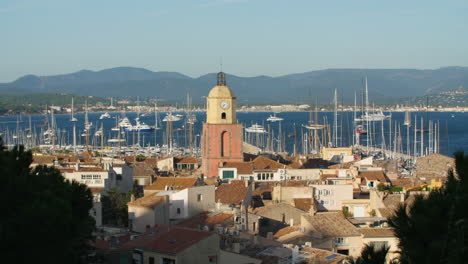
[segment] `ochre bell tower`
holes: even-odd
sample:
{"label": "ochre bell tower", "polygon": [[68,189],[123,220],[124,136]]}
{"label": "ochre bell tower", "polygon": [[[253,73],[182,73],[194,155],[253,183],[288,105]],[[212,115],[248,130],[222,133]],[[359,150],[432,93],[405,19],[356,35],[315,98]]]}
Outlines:
{"label": "ochre bell tower", "polygon": [[236,98],[233,94],[231,89],[226,84],[226,78],[223,72],[217,73],[217,85],[212,88],[207,98],[207,114],[206,123],[203,124],[202,153],[202,166],[203,172],[206,177],[214,177],[218,176],[218,169],[223,162],[243,162],[242,147],[242,124],[237,124],[236,115]]}

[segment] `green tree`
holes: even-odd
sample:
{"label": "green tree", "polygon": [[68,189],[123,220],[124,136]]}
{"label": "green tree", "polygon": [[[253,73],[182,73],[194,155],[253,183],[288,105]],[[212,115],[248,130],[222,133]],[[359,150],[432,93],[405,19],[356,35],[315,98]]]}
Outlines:
{"label": "green tree", "polygon": [[385,264],[386,262],[386,258],[389,248],[390,247],[386,247],[376,248],[371,245],[367,245],[362,249],[361,254],[361,256],[357,258],[358,259],[354,262],[357,264]]}
{"label": "green tree", "polygon": [[16,147],[10,151],[3,148],[0,139],[0,197],[2,202],[0,206],[0,240],[3,263],[31,263],[35,262],[46,263],[79,263],[85,261],[83,257],[86,252],[88,241],[92,238],[91,234],[94,228],[94,220],[88,213],[93,205],[93,198],[91,193],[85,185],[65,180],[59,171],[52,167],[39,166],[31,170],[29,167],[32,161],[31,152],[26,152],[22,146]]}
{"label": "green tree", "polygon": [[399,240],[399,245],[401,253],[400,259],[401,263],[466,263],[468,240],[468,210],[465,209],[468,202],[468,157],[462,152],[455,153],[456,167],[456,173],[450,171],[446,182],[442,188],[432,191],[426,196],[416,196],[413,203],[410,205],[406,203],[402,204],[396,211],[394,216],[390,218],[390,223],[395,229],[395,233]]}
{"label": "green tree", "polygon": [[122,192],[117,188],[113,188],[106,192],[102,197],[103,223],[109,225],[121,226],[128,227],[128,209],[127,204],[131,198],[132,192]]}

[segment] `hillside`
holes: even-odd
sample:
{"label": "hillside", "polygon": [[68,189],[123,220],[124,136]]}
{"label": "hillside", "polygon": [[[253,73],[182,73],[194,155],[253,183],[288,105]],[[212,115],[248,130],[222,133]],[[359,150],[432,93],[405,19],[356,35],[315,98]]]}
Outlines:
{"label": "hillside", "polygon": [[[362,80],[366,75],[368,79],[370,100],[376,103],[387,103],[396,99],[421,96],[452,90],[459,86],[468,87],[468,67],[447,67],[433,70],[395,69],[331,69],[292,74],[276,77],[263,76],[251,77],[227,76],[228,85],[233,89],[240,103],[244,104],[263,103],[307,103],[314,101],[317,95],[322,104],[326,104],[331,101],[333,90],[337,88],[344,102],[349,104],[354,101],[354,92],[357,91],[359,102],[359,93],[362,86]],[[173,101],[178,99],[181,103],[189,91],[195,103],[200,102],[217,81],[214,73],[204,75],[197,78],[192,78],[176,72],[153,72],[145,69],[126,67],[119,67],[100,71],[83,70],[75,73],[51,76],[44,76],[26,75],[10,83],[0,83],[0,94],[49,93],[62,93],[110,97],[138,96],[143,97],[158,97]]]}

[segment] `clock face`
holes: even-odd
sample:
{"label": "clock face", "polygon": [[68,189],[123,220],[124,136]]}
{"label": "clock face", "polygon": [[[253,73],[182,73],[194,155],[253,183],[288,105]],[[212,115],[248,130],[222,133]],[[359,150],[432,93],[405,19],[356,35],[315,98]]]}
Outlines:
{"label": "clock face", "polygon": [[229,106],[229,102],[224,101],[222,102],[221,102],[220,106],[222,107],[220,108],[227,109]]}

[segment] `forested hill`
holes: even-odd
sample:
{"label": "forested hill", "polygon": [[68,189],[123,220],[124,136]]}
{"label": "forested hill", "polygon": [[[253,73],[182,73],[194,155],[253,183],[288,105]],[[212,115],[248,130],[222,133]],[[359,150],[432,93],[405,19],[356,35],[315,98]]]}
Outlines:
{"label": "forested hill", "polygon": [[[334,88],[338,90],[340,100],[348,104],[353,103],[355,91],[359,102],[360,92],[363,86],[363,80],[367,75],[370,101],[377,103],[384,103],[397,98],[404,98],[434,94],[455,89],[459,87],[468,87],[468,67],[447,67],[433,70],[399,69],[333,69],[321,70],[275,77],[264,76],[248,77],[241,77],[228,74],[227,79],[228,84],[233,90],[241,104],[268,103],[309,103],[317,97],[323,105],[332,101]],[[174,72],[155,72],[140,68],[119,67],[100,71],[83,70],[75,73],[51,76],[40,76],[30,75],[24,76],[10,83],[0,83],[0,94],[49,93],[61,93],[113,97],[137,96],[144,97],[159,97],[172,101],[178,100],[182,103],[189,92],[195,102],[199,102],[216,83],[216,73],[211,73],[195,78]]]}

